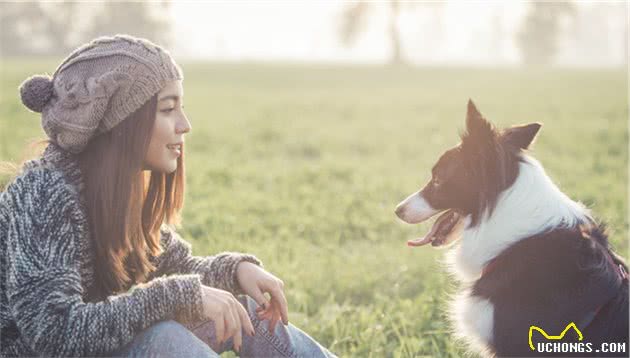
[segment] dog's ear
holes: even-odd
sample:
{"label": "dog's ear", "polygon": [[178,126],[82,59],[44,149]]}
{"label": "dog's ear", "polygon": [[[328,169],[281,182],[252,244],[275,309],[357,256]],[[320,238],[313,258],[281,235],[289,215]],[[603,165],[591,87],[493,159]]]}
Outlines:
{"label": "dog's ear", "polygon": [[506,144],[511,145],[517,148],[526,149],[531,145],[542,125],[543,124],[537,123],[532,123],[526,125],[516,126],[505,129],[501,135],[501,141]]}
{"label": "dog's ear", "polygon": [[467,108],[466,125],[466,132],[463,137],[478,143],[481,142],[488,142],[492,141],[495,135],[495,130],[492,124],[485,119],[477,109],[473,101],[469,99]]}

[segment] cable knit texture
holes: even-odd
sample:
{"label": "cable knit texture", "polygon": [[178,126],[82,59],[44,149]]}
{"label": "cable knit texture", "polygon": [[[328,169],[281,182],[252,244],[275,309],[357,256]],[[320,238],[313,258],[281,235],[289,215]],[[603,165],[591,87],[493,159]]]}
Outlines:
{"label": "cable knit texture", "polygon": [[147,40],[127,35],[117,35],[113,37],[99,37],[73,51],[57,68],[52,77],[38,75],[30,77],[22,83],[19,89],[22,101],[26,107],[36,112],[41,112],[42,127],[51,140],[57,143],[63,148],[74,153],[79,153],[92,137],[111,129],[138,109],[170,81],[183,79],[182,71],[165,49]]}
{"label": "cable knit texture", "polygon": [[74,155],[51,142],[42,157],[26,163],[21,174],[0,195],[0,356],[93,356],[104,355],[129,343],[141,331],[162,320],[173,319],[185,324],[201,318],[203,308],[201,294],[202,284],[227,290],[236,294],[241,293],[236,278],[236,267],[242,260],[261,265],[254,256],[236,253],[223,253],[217,256],[197,257],[191,255],[191,245],[165,225],[161,230],[162,255],[150,258],[157,267],[147,283],[136,285],[124,294],[111,296],[100,302],[87,302],[86,293],[94,282],[93,251],[85,213],[82,177]]}

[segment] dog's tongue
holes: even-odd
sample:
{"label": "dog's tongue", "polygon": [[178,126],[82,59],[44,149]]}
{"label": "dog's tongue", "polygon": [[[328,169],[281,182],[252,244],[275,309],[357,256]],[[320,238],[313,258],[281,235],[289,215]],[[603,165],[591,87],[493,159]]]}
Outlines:
{"label": "dog's tongue", "polygon": [[412,247],[421,246],[431,243],[435,246],[439,246],[445,243],[444,239],[452,230],[459,219],[459,215],[453,210],[449,210],[439,216],[432,226],[429,232],[423,237],[411,240],[408,240],[407,244]]}

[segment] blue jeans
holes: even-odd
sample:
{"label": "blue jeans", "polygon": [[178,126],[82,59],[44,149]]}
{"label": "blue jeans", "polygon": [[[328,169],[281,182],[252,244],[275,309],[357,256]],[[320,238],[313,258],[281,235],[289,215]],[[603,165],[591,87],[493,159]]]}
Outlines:
{"label": "blue jeans", "polygon": [[[158,322],[137,335],[131,343],[112,353],[111,356],[136,357],[175,357],[179,358],[192,357],[218,357],[222,353],[233,349],[232,337],[221,345],[215,339],[214,325],[212,321],[199,322],[188,327],[172,320]],[[241,350],[238,354],[242,357],[337,357],[305,333],[291,324],[284,326],[280,321],[276,326],[274,332],[269,331],[269,321],[258,319],[256,311],[257,305],[255,301],[247,296],[239,296],[239,300],[247,310],[256,333],[253,337],[243,332]]]}

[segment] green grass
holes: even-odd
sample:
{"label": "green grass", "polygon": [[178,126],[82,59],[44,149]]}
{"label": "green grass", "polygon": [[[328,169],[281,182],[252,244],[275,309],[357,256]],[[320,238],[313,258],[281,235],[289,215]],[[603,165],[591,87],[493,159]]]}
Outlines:
{"label": "green grass", "polygon": [[[458,141],[458,134],[463,128],[467,98],[475,100],[482,113],[500,127],[534,121],[545,123],[532,151],[565,193],[591,207],[597,216],[610,224],[612,244],[627,259],[627,176],[628,172],[627,91],[625,71],[403,68],[272,65],[240,65],[185,63],[185,108],[194,127],[187,139],[187,194],[182,235],[193,243],[195,254],[204,255],[227,249],[254,253],[264,261],[266,267],[285,281],[291,320],[341,356],[369,357],[462,356],[465,348],[453,340],[445,316],[448,298],[457,288],[438,263],[445,251],[407,248],[404,241],[428,229],[428,225],[407,226],[397,220],[392,211],[398,202],[424,183],[437,156]],[[27,112],[17,96],[17,85],[30,74],[54,71],[56,62],[2,62],[0,97],[0,160],[20,161],[27,141],[43,137],[38,115]]]}

